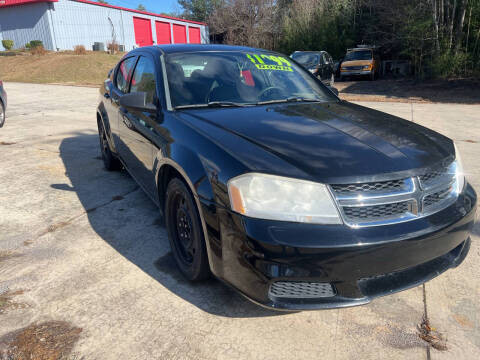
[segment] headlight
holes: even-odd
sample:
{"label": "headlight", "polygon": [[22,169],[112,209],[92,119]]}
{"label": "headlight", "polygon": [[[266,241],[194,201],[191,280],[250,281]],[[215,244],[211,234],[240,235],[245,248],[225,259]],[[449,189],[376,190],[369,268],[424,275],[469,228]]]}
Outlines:
{"label": "headlight", "polygon": [[274,220],[322,224],[341,224],[341,219],[328,189],[326,185],[308,181],[257,173],[248,173],[232,179],[228,182],[228,191],[232,210],[249,217]]}
{"label": "headlight", "polygon": [[453,164],[455,173],[456,181],[455,186],[456,184],[456,191],[457,193],[461,193],[465,184],[465,178],[462,161],[461,158],[460,153],[456,145],[457,144],[454,144],[455,152],[455,160]]}
{"label": "headlight", "polygon": [[312,74],[316,72],[317,69],[313,68],[314,69],[309,69],[309,70]]}
{"label": "headlight", "polygon": [[363,66],[363,70],[371,70],[372,69],[372,65],[365,65],[367,66]]}

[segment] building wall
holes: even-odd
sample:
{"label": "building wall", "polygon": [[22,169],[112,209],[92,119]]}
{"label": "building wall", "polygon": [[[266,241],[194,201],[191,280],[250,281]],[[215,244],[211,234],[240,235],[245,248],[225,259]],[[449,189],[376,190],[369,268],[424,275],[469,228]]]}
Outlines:
{"label": "building wall", "polygon": [[72,49],[76,45],[83,45],[90,50],[95,42],[103,42],[106,48],[108,42],[112,42],[112,27],[109,20],[110,17],[115,29],[117,43],[125,46],[126,51],[136,48],[133,20],[134,16],[150,20],[153,40],[156,45],[157,41],[155,20],[177,24],[187,25],[187,36],[188,34],[188,26],[193,26],[201,29],[202,39],[202,43],[208,43],[208,31],[204,25],[194,24],[156,16],[152,16],[124,10],[78,2],[71,0],[59,0],[53,7],[52,13],[53,25],[53,35],[55,46],[61,50],[67,50]]}
{"label": "building wall", "polygon": [[[87,50],[91,50],[94,42],[103,42],[106,48],[107,44],[112,41],[112,28],[111,21],[115,30],[117,44],[125,45],[125,50],[129,51],[136,47],[133,20],[134,16],[150,20],[154,44],[157,43],[155,20],[173,24],[186,25],[187,42],[189,38],[188,33],[190,27],[200,28],[201,38],[201,43],[209,43],[208,29],[205,25],[195,24],[153,15],[141,14],[137,12],[86,3],[73,0],[58,0],[58,2],[46,3],[34,3],[17,6],[13,6],[0,9],[0,39],[12,39],[15,43],[15,48],[23,47],[30,40],[42,40],[46,49],[51,50],[72,50],[77,45],[84,45]],[[173,31],[171,25],[171,37],[173,40]]]}
{"label": "building wall", "polygon": [[[33,40],[41,40],[46,48],[53,49],[52,39],[49,26],[48,11],[49,6],[52,6],[52,3],[35,3],[27,5],[7,7],[0,9],[0,40],[14,40],[14,48],[22,48],[27,43]],[[4,50],[3,47],[0,41],[0,50]]]}

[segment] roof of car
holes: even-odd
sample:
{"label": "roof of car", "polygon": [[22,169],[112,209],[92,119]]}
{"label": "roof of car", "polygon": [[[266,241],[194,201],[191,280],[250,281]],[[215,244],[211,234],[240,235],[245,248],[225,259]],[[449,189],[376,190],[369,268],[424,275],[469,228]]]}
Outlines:
{"label": "roof of car", "polygon": [[140,49],[147,49],[156,51],[160,51],[167,54],[170,53],[183,53],[187,52],[210,51],[266,51],[271,52],[268,50],[248,47],[242,46],[238,46],[215,44],[168,44],[164,45],[157,45],[146,47]]}

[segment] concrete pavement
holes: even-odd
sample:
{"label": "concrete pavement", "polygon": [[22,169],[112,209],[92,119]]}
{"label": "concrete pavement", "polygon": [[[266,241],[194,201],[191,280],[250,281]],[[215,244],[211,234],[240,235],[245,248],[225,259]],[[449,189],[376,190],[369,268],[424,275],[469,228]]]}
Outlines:
{"label": "concrete pavement", "polygon": [[[185,281],[176,268],[170,253],[167,236],[156,207],[125,172],[108,172],[103,169],[98,143],[95,114],[98,90],[90,88],[7,83],[9,102],[6,124],[0,131],[0,295],[24,290],[0,304],[0,345],[13,332],[34,323],[62,321],[82,330],[68,359],[268,359],[422,359],[427,358],[427,344],[417,337],[417,327],[424,313],[423,288],[419,287],[374,301],[366,306],[339,310],[290,313],[279,313],[260,308],[215,280],[193,285]],[[480,227],[477,223],[474,232],[471,251],[464,264],[425,284],[426,304],[431,324],[448,337],[448,351],[429,350],[431,359],[472,359],[480,357],[480,281],[478,276],[480,268]],[[440,104],[361,103],[425,125],[457,140],[471,183],[480,190],[480,106]]]}

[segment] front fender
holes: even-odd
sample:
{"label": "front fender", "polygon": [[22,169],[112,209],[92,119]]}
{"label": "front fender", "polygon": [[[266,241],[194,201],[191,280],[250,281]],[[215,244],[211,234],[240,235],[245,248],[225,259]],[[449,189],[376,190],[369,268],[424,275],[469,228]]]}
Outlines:
{"label": "front fender", "polygon": [[164,214],[164,196],[167,185],[166,169],[173,168],[181,175],[192,193],[196,205],[198,209],[205,241],[210,268],[213,273],[218,276],[221,270],[219,267],[219,262],[216,255],[218,251],[214,250],[219,246],[214,243],[209,235],[208,228],[217,228],[216,219],[209,218],[207,227],[206,212],[204,209],[209,206],[214,196],[212,188],[211,179],[215,180],[215,174],[205,163],[199,155],[180,145],[173,144],[167,157],[161,149],[157,154],[154,161],[155,174],[155,180],[158,185],[158,197],[160,210]]}

